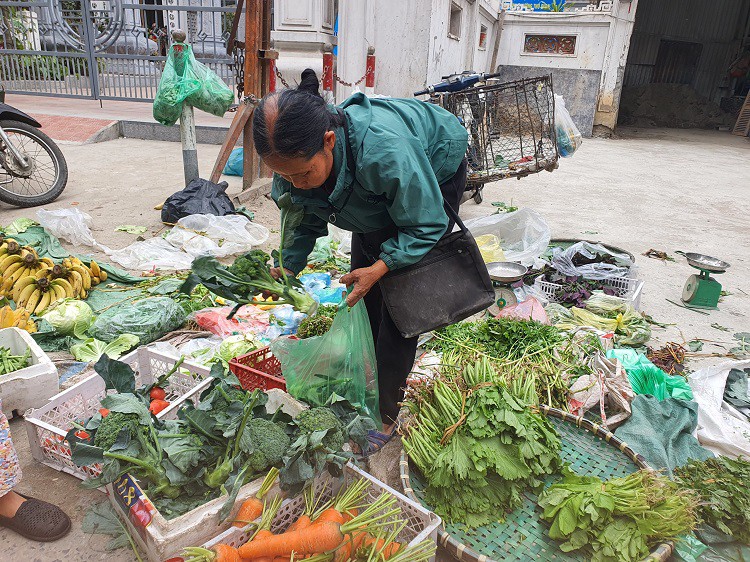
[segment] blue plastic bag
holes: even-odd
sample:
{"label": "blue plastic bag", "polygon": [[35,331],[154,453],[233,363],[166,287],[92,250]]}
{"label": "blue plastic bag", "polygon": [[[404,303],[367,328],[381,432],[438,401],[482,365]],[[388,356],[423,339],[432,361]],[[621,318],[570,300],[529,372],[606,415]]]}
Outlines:
{"label": "blue plastic bag", "polygon": [[242,147],[239,147],[232,150],[222,173],[225,175],[239,176],[243,176],[243,164],[244,152]]}
{"label": "blue plastic bag", "polygon": [[315,300],[321,304],[339,304],[342,300],[345,289],[341,287],[331,287],[331,275],[328,273],[322,273],[314,273],[302,275],[300,280],[304,287],[306,292],[310,294]]}

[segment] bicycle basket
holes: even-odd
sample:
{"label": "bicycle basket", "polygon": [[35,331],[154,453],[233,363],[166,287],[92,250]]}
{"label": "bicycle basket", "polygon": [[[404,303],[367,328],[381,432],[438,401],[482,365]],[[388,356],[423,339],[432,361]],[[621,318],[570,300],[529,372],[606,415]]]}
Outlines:
{"label": "bicycle basket", "polygon": [[558,154],[554,122],[554,99],[551,75],[497,84],[488,84],[461,91],[441,94],[439,100],[440,105],[455,115],[469,132],[469,143],[467,154],[469,165],[468,182],[477,185],[514,176],[520,177],[543,170],[551,171],[557,167]]}

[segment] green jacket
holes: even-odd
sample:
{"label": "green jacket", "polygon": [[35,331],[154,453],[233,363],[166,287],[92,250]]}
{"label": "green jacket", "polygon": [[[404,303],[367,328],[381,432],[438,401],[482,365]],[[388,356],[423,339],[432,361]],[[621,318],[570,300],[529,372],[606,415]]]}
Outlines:
{"label": "green jacket", "polygon": [[327,222],[354,233],[368,233],[394,225],[398,227],[398,235],[382,244],[380,257],[391,270],[408,266],[420,260],[445,233],[448,223],[439,186],[454,175],[466,153],[468,138],[467,132],[455,116],[436,105],[409,99],[371,99],[358,92],[339,106],[346,113],[355,172],[353,176],[349,169],[343,128],[337,129],[332,172],[336,178],[334,190],[329,197],[322,189],[300,190],[279,176],[274,174],[272,196],[276,202],[281,194],[291,191],[293,203],[303,205],[305,210],[304,222],[295,230],[293,244],[284,250],[284,266],[297,273],[304,268],[317,238],[327,234]]}

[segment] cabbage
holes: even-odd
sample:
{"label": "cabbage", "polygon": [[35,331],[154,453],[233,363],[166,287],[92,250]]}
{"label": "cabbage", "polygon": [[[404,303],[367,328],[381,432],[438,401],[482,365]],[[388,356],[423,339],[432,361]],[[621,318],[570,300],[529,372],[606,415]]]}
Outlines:
{"label": "cabbage", "polygon": [[122,334],[109,343],[104,342],[91,338],[81,343],[73,345],[70,350],[76,360],[86,362],[96,362],[101,356],[105,354],[112,359],[117,359],[130,349],[139,344],[139,338],[132,334]]}
{"label": "cabbage", "polygon": [[258,349],[259,346],[255,339],[249,334],[245,335],[241,334],[228,337],[221,343],[215,356],[215,359],[220,359],[223,363],[228,364],[231,359]]}
{"label": "cabbage", "polygon": [[90,306],[86,303],[80,300],[72,299],[65,299],[52,305],[42,317],[45,320],[53,327],[56,332],[62,335],[83,334],[93,322],[93,312]]}

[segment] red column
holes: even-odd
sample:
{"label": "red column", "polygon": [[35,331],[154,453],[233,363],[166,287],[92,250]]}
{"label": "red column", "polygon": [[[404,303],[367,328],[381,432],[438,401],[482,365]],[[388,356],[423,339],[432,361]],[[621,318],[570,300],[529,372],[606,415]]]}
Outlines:
{"label": "red column", "polygon": [[368,47],[368,52],[366,62],[366,69],[365,90],[368,95],[374,93],[375,77],[375,66],[376,62],[375,55],[375,50],[373,46]]}

